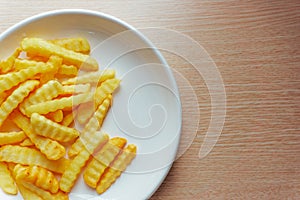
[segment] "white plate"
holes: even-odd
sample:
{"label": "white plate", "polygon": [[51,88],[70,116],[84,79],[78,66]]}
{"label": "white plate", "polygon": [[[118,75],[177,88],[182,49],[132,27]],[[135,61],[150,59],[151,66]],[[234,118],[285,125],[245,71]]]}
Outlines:
{"label": "white plate", "polygon": [[[155,192],[166,176],[175,158],[180,137],[181,123],[181,106],[177,86],[171,71],[163,57],[144,36],[131,26],[114,17],[97,12],[84,10],[57,10],[31,17],[17,24],[0,35],[0,54],[2,59],[8,56],[19,44],[23,37],[41,37],[47,39],[80,36],[86,37],[90,42],[93,50],[91,54],[100,64],[100,68],[114,68],[117,72],[117,77],[122,80],[120,88],[115,92],[113,105],[103,125],[102,130],[106,131],[112,136],[121,136],[127,138],[129,143],[135,143],[138,147],[138,155],[118,180],[104,194],[100,195],[85,185],[81,175],[70,195],[70,200],[89,199],[148,199]],[[0,191],[0,199],[7,199],[11,200],[22,199],[21,195],[15,196],[7,195]]]}

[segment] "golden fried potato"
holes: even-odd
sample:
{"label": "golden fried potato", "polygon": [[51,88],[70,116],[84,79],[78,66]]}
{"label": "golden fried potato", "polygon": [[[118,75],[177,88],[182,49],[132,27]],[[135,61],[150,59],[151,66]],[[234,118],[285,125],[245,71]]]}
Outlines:
{"label": "golden fried potato", "polygon": [[34,130],[36,134],[41,135],[48,138],[61,142],[68,142],[75,139],[79,136],[79,132],[76,129],[67,127],[54,122],[41,115],[37,113],[33,113],[31,116],[31,122],[33,129]]}
{"label": "golden fried potato", "polygon": [[56,141],[36,134],[33,129],[32,124],[30,124],[30,120],[17,111],[14,111],[14,113],[12,113],[12,119],[15,124],[25,132],[25,133],[40,151],[50,160],[57,160],[61,158],[65,155],[65,147],[60,144]]}
{"label": "golden fried potato", "polygon": [[0,107],[0,126],[2,125],[5,120],[9,115],[29,94],[39,83],[39,81],[35,80],[30,80],[23,83],[15,90],[13,92],[2,104]]}
{"label": "golden fried potato", "polygon": [[96,72],[87,73],[83,75],[81,75],[77,77],[68,79],[62,82],[63,85],[83,84],[90,83],[100,83],[106,81],[104,80],[113,79],[115,76],[115,70],[113,69],[108,69],[98,72],[94,73]]}
{"label": "golden fried potato", "polygon": [[58,160],[50,160],[46,158],[44,154],[43,154],[39,151],[35,149],[27,147],[23,147],[16,145],[7,145],[0,147],[0,161],[8,162],[19,163],[23,165],[35,165],[46,168],[47,169],[53,172],[59,173],[63,173],[68,166],[70,161],[64,158],[62,158]]}
{"label": "golden fried potato", "polygon": [[71,147],[68,152],[68,156],[71,158],[75,156],[83,149],[85,144],[89,144],[97,132],[95,131],[99,130],[102,125],[104,119],[110,107],[111,103],[111,98],[113,98],[109,95],[98,108],[96,112],[95,112],[93,116],[86,125],[84,129],[81,134],[80,138],[79,138],[75,141]]}
{"label": "golden fried potato", "polygon": [[25,51],[38,56],[49,57],[52,55],[56,55],[62,57],[65,64],[69,64],[74,65],[84,70],[89,70],[93,71],[98,70],[98,65],[97,61],[93,58],[87,55],[79,53],[66,49],[65,48],[47,41],[40,38],[24,38],[21,43],[21,48]]}
{"label": "golden fried potato", "polygon": [[29,97],[24,100],[25,101],[20,104],[20,111],[24,114],[25,114],[29,117],[31,116],[28,114],[26,114],[26,108],[29,106],[37,104],[42,102],[51,100],[61,94],[63,90],[63,87],[58,81],[52,80],[44,84],[39,88],[31,94],[30,93]]}
{"label": "golden fried potato", "polygon": [[57,193],[59,188],[59,183],[57,179],[53,173],[44,168],[34,165],[26,166],[22,166],[18,164],[19,165],[16,165],[14,170],[16,175],[16,179],[20,181],[25,181],[33,184],[39,187],[52,193]]}
{"label": "golden fried potato", "polygon": [[105,171],[100,180],[96,188],[96,191],[100,194],[101,194],[107,190],[118,178],[121,174],[127,167],[131,162],[136,155],[136,146],[132,144],[131,144],[126,147],[116,159],[110,167]]}
{"label": "golden fried potato", "polygon": [[21,52],[22,51],[21,48],[17,48],[13,54],[8,58],[5,60],[0,61],[0,72],[2,73],[6,73],[10,71],[14,68],[14,65],[15,61]]}
{"label": "golden fried potato", "polygon": [[61,46],[65,48],[76,52],[85,54],[89,54],[90,50],[90,45],[87,39],[85,38],[79,37],[75,37],[77,38],[66,38],[50,40],[50,42],[51,42],[57,45]]}
{"label": "golden fried potato", "polygon": [[18,131],[20,132],[4,132],[6,133],[2,132],[0,134],[0,146],[7,144],[13,144],[21,142],[26,138],[27,138],[26,134],[22,131]]}
{"label": "golden fried potato", "polygon": [[72,160],[69,166],[64,172],[60,180],[60,189],[65,192],[70,192],[75,183],[75,182],[79,175],[82,169],[85,165],[89,159],[90,157],[98,146],[102,146],[107,142],[109,138],[107,134],[103,133],[97,133],[99,134],[94,134],[94,138],[91,138],[92,143],[90,143]]}
{"label": "golden fried potato", "polygon": [[6,163],[0,161],[0,187],[5,193],[12,194],[17,194],[18,190],[15,184],[12,176],[10,172]]}
{"label": "golden fried potato", "polygon": [[88,164],[86,169],[85,169],[83,177],[86,184],[93,188],[96,188],[97,184],[100,179],[100,178],[104,172],[109,166],[126,144],[126,139],[118,137],[117,137],[110,139],[108,143],[106,143],[102,149],[94,156],[89,164]]}

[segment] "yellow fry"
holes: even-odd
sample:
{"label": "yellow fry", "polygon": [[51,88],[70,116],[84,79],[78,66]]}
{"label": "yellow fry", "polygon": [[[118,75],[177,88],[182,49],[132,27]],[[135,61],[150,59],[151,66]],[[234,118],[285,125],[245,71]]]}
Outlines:
{"label": "yellow fry", "polygon": [[113,69],[109,69],[94,73],[96,72],[87,73],[83,75],[73,78],[71,78],[62,82],[63,85],[83,84],[90,83],[100,83],[108,79],[111,79],[115,77],[115,70]]}
{"label": "yellow fry", "polygon": [[10,172],[6,163],[2,162],[0,162],[0,186],[2,190],[6,193],[11,194],[17,194],[18,190],[15,184],[12,176]]}
{"label": "yellow fry", "polygon": [[54,112],[54,111],[67,108],[71,108],[80,104],[83,103],[90,101],[92,98],[92,94],[90,93],[83,93],[85,94],[81,94],[73,96],[56,99],[49,101],[44,102],[33,105],[30,106],[26,108],[26,112],[29,116],[33,113],[46,114],[50,112]]}
{"label": "yellow fry", "polygon": [[2,125],[5,120],[9,115],[29,94],[39,83],[39,81],[34,80],[30,80],[21,84],[2,104],[0,108],[0,126]]}
{"label": "yellow fry", "polygon": [[14,66],[15,70],[18,71],[32,67],[39,68],[47,66],[49,66],[49,64],[45,62],[38,61],[25,59],[21,59],[17,58],[15,61]]}
{"label": "yellow fry", "polygon": [[[109,79],[105,81],[96,89],[96,90],[94,98],[95,108],[97,108],[109,94],[113,93],[115,89],[119,86],[120,80],[116,79]],[[79,120],[83,123],[85,123],[93,114],[94,110],[92,109],[87,109],[83,106],[85,105],[79,105],[78,112],[81,119]],[[84,113],[84,115],[81,115],[81,113]]]}
{"label": "yellow fry", "polygon": [[73,122],[77,112],[75,109],[74,111],[70,113],[65,116],[64,117],[63,121],[60,123],[64,126],[65,126],[69,127],[72,123]]}
{"label": "yellow fry", "polygon": [[93,188],[96,188],[97,184],[105,170],[115,158],[119,153],[121,149],[123,149],[126,144],[126,139],[117,137],[109,140],[109,142],[105,144],[103,148],[94,156],[92,160],[88,165],[84,172],[84,173],[83,177],[86,184]]}
{"label": "yellow fry", "polygon": [[70,50],[81,53],[88,54],[90,51],[90,45],[87,39],[80,37],[76,37],[78,38],[67,38],[51,40],[49,41],[55,44],[63,47]]}
{"label": "yellow fry", "polygon": [[25,132],[25,133],[40,151],[50,160],[57,160],[61,158],[65,155],[65,150],[64,146],[63,146],[56,141],[41,136],[36,134],[33,129],[32,124],[30,124],[30,120],[21,114],[20,112],[14,111],[14,113],[12,113],[12,119],[15,124]]}
{"label": "yellow fry", "polygon": [[12,132],[0,133],[0,146],[3,145],[8,144],[12,144],[22,142],[26,137],[25,133],[22,131],[18,131],[20,132]]}
{"label": "yellow fry", "polygon": [[52,55],[49,59],[47,63],[48,63],[53,66],[53,70],[51,72],[47,73],[45,73],[41,74],[41,75],[40,79],[41,83],[45,83],[49,81],[54,79],[55,76],[62,64],[62,58],[58,57],[60,56]]}
{"label": "yellow fry", "polygon": [[26,139],[18,145],[20,145],[20,146],[24,147],[28,147],[35,146],[33,142],[28,138]]}
{"label": "yellow fry", "polygon": [[80,114],[76,116],[76,121],[80,123],[78,124],[85,125],[88,120],[92,117],[94,109],[94,102],[86,102],[88,103],[80,104],[80,105],[77,110],[78,112],[79,110]]}
{"label": "yellow fry", "polygon": [[69,164],[69,160],[62,158],[58,160],[53,161],[46,158],[44,154],[43,154],[39,151],[35,149],[27,147],[23,147],[16,145],[6,145],[1,147],[0,148],[0,161],[8,162],[19,163],[23,165],[37,165],[41,167],[43,167],[53,172],[60,173],[64,172],[66,168],[67,168]]}
{"label": "yellow fry", "polygon": [[90,91],[91,85],[89,84],[80,84],[76,85],[67,85],[63,86],[63,93],[61,94],[73,94],[86,93]]}
{"label": "yellow fry", "polygon": [[64,172],[60,180],[60,189],[65,192],[70,192],[75,183],[75,182],[79,175],[82,169],[85,165],[89,159],[91,155],[95,150],[98,146],[102,146],[107,142],[109,138],[107,134],[101,133],[97,133],[99,134],[95,134],[95,137],[91,139],[92,141],[87,148],[89,149],[84,149],[72,160],[71,161],[69,166]]}
{"label": "yellow fry", "polygon": [[78,73],[78,68],[76,66],[72,65],[66,65],[64,64],[59,68],[58,73],[59,74],[63,75],[76,76]]}
{"label": "yellow fry", "polygon": [[60,191],[54,194],[52,194],[49,192],[38,187],[31,183],[25,181],[21,181],[22,185],[27,189],[34,193],[43,198],[43,200],[69,200],[68,195]]}
{"label": "yellow fry", "polygon": [[21,52],[21,48],[17,48],[13,54],[5,60],[0,61],[0,70],[2,73],[6,73],[12,70],[14,66],[14,63],[16,59],[19,55]]}
{"label": "yellow fry", "polygon": [[38,38],[24,38],[21,43],[21,47],[24,51],[40,56],[50,57],[50,55],[56,55],[62,57],[65,64],[71,64],[80,67],[81,69],[88,70],[98,70],[98,64],[96,60],[87,55],[75,52],[64,48],[42,39]]}
{"label": "yellow fry", "polygon": [[36,134],[37,134],[62,142],[68,142],[78,137],[79,133],[76,129],[67,127],[64,126],[54,122],[41,115],[37,113],[33,113],[31,116],[31,123]]}
{"label": "yellow fry", "polygon": [[109,110],[111,103],[111,96],[108,96],[98,108],[91,119],[89,120],[81,134],[80,138],[77,139],[72,145],[68,152],[68,156],[71,158],[78,154],[83,148],[84,150],[84,145],[89,144],[93,138],[96,133],[97,130],[99,130],[102,124],[108,110]]}
{"label": "yellow fry", "polygon": [[59,185],[58,181],[53,173],[44,168],[34,165],[26,166],[22,166],[18,164],[14,169],[16,175],[16,179],[18,180],[22,180],[33,184],[45,190],[47,190],[51,192],[52,193],[57,193],[59,188]]}
{"label": "yellow fry", "polygon": [[57,81],[53,80],[44,84],[33,93],[26,99],[21,103],[19,108],[22,113],[27,115],[29,118],[30,114],[26,113],[26,108],[32,105],[33,105],[46,101],[48,101],[58,96],[63,90],[63,86]]}
{"label": "yellow fry", "polygon": [[6,74],[1,77],[0,82],[1,87],[0,88],[0,93],[1,93],[12,88],[13,87],[26,80],[31,78],[40,73],[46,73],[51,71],[55,68],[54,67],[50,65],[46,65],[38,68],[34,67],[30,67],[19,71]]}
{"label": "yellow fry", "polygon": [[118,178],[121,174],[127,167],[129,165],[136,155],[136,146],[132,144],[130,144],[123,150],[113,163],[111,167],[110,167],[105,171],[98,184],[96,188],[96,191],[100,194],[101,194],[107,190]]}
{"label": "yellow fry", "polygon": [[23,186],[23,184],[17,181],[16,183],[19,190],[24,200],[43,200],[42,197],[38,196],[36,193],[32,192]]}

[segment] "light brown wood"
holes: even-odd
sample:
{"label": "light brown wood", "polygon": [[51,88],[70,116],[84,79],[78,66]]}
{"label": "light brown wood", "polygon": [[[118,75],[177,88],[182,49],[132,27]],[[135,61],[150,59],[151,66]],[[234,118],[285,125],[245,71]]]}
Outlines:
{"label": "light brown wood", "polygon": [[183,136],[193,138],[191,146],[185,152],[174,164],[169,174],[152,199],[300,199],[300,193],[300,53],[300,2],[295,0],[284,1],[266,0],[241,1],[235,0],[224,1],[220,0],[204,1],[200,0],[124,1],[82,1],[76,0],[70,1],[64,0],[42,1],[27,0],[23,1],[0,0],[0,32],[25,18],[44,11],[65,8],[76,8],[91,9],[113,15],[138,28],[154,27],[167,28],[186,34],[202,45],[215,62],[223,78],[227,96],[227,113],[225,125],[218,141],[210,154],[203,159],[199,159],[198,154],[208,127],[211,112],[210,103],[210,97],[203,78],[199,78],[191,65],[176,56],[164,53],[170,66],[178,71],[191,83],[197,94],[200,111],[200,127],[195,138],[191,134],[193,130],[190,130],[192,116],[189,116],[189,108],[193,103],[189,98],[188,90],[178,81],[182,99],[184,103]]}

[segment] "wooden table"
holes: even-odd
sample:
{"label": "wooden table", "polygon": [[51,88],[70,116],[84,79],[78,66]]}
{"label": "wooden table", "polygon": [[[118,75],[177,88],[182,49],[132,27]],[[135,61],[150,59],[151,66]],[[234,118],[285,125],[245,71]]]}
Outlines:
{"label": "wooden table", "polygon": [[181,1],[177,0],[151,1],[109,1],[105,2],[93,0],[87,1],[78,0],[68,1],[64,0],[42,1],[26,0],[20,1],[0,0],[0,32],[25,18],[44,11],[65,8],[76,8],[91,9],[113,15],[138,28],[154,27],[172,29],[189,36],[202,45],[216,64],[223,80],[227,98],[226,120],[219,140],[208,156],[199,159],[199,152],[208,128],[211,112],[211,103],[210,96],[203,77],[196,75],[193,67],[185,61],[175,56],[164,53],[171,67],[175,69],[189,81],[197,95],[200,111],[200,126],[194,138],[193,131],[190,127],[195,116],[189,116],[189,107],[194,106],[189,98],[189,90],[178,82],[184,106],[183,115],[183,136],[192,138],[191,143],[188,148],[180,158],[176,160],[169,174],[152,199],[300,199],[300,53],[300,2],[295,0],[280,1],[270,0],[239,1],[235,0],[224,1],[220,0],[189,0]]}

